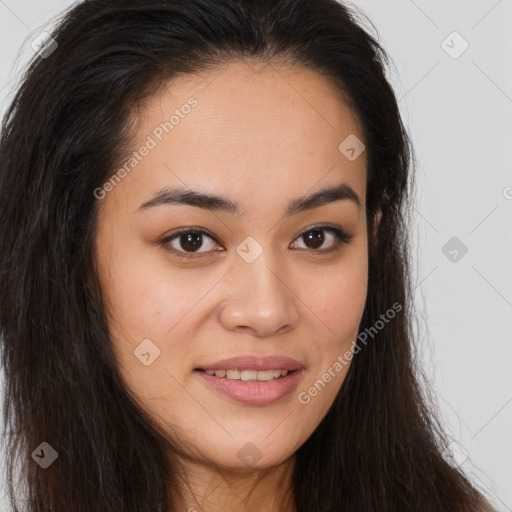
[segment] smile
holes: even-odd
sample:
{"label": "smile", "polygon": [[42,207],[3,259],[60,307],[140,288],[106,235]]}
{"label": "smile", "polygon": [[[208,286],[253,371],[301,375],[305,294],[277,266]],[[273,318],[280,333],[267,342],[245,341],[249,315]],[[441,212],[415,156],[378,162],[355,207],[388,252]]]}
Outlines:
{"label": "smile", "polygon": [[289,396],[296,388],[304,373],[304,368],[295,370],[196,370],[197,374],[210,390],[231,400],[248,405],[268,405]]}
{"label": "smile", "polygon": [[257,370],[259,371],[251,370],[206,370],[206,373],[211,376],[222,377],[233,380],[252,381],[269,381],[281,378],[288,374],[288,370],[275,370],[271,369],[269,370]]}

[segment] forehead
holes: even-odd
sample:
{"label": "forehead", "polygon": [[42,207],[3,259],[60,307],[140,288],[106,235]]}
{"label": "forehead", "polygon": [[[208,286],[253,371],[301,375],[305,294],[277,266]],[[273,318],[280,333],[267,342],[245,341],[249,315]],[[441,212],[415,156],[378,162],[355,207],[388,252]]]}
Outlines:
{"label": "forehead", "polygon": [[[164,84],[158,92],[145,101],[139,111],[142,131],[147,132],[160,117],[166,121],[172,111],[181,109],[191,97],[197,98],[198,105],[190,122],[181,124],[179,132],[185,132],[183,126],[192,125],[197,138],[210,134],[212,138],[230,130],[229,135],[250,135],[279,134],[279,140],[308,135],[312,141],[330,132],[338,137],[352,133],[362,138],[360,123],[354,111],[350,108],[343,92],[324,76],[312,69],[275,63],[254,63],[243,61],[237,61],[192,74],[182,75]],[[242,124],[244,132],[234,132],[234,128],[239,129]],[[286,125],[287,132],[278,131]]]}
{"label": "forehead", "polygon": [[269,194],[285,189],[293,196],[302,195],[321,181],[323,186],[346,180],[364,202],[366,177],[366,155],[364,151],[356,160],[349,160],[340,148],[352,136],[362,143],[363,137],[359,121],[339,90],[318,72],[301,67],[234,62],[193,74],[183,75],[170,81],[140,106],[132,148],[144,147],[151,138],[151,149],[130,174],[129,180],[139,195],[169,184],[195,188],[203,186],[219,191],[227,187],[237,195]]}

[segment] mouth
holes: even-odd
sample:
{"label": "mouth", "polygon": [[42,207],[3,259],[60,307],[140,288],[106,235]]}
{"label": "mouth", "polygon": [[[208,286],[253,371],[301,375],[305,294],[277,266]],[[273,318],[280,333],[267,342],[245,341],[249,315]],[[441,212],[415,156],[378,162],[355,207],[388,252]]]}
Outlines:
{"label": "mouth", "polygon": [[299,370],[291,370],[271,369],[263,370],[245,369],[241,370],[235,369],[226,369],[212,370],[196,369],[195,371],[203,372],[210,376],[214,377],[247,382],[268,382],[281,379],[294,372]]}
{"label": "mouth", "polygon": [[296,389],[305,371],[304,368],[293,370],[270,369],[266,370],[207,370],[196,367],[195,372],[208,389],[218,395],[241,404],[259,406],[268,405],[291,396]]}

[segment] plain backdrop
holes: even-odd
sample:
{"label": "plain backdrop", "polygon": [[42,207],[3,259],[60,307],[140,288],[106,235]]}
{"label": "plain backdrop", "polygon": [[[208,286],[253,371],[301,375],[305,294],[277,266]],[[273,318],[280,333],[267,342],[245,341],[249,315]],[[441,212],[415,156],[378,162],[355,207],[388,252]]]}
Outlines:
{"label": "plain backdrop", "polygon": [[[363,17],[363,23],[380,41],[392,59],[388,77],[395,89],[404,121],[413,141],[418,162],[415,213],[412,236],[415,292],[421,319],[418,335],[426,372],[435,390],[444,424],[455,443],[452,447],[455,460],[486,493],[499,511],[512,511],[512,348],[512,30],[512,0],[356,0],[346,3],[366,13],[374,27]],[[0,0],[0,106],[2,114],[27,58],[33,53],[29,43],[48,27],[51,17],[74,3],[67,0]],[[8,509],[1,501],[6,489],[0,484],[0,510]]]}

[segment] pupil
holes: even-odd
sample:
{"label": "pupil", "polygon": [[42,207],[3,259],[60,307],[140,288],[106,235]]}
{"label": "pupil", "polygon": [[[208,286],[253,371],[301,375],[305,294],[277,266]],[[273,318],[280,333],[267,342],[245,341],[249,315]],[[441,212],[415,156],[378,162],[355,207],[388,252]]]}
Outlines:
{"label": "pupil", "polygon": [[319,247],[323,244],[324,240],[324,235],[322,230],[313,230],[308,232],[305,236],[305,242],[307,245],[309,241],[310,242],[312,243],[314,248],[318,248]]}
{"label": "pupil", "polygon": [[189,233],[181,235],[180,239],[180,243],[183,249],[187,250],[194,251],[200,248],[202,244],[202,238],[200,233]]}

